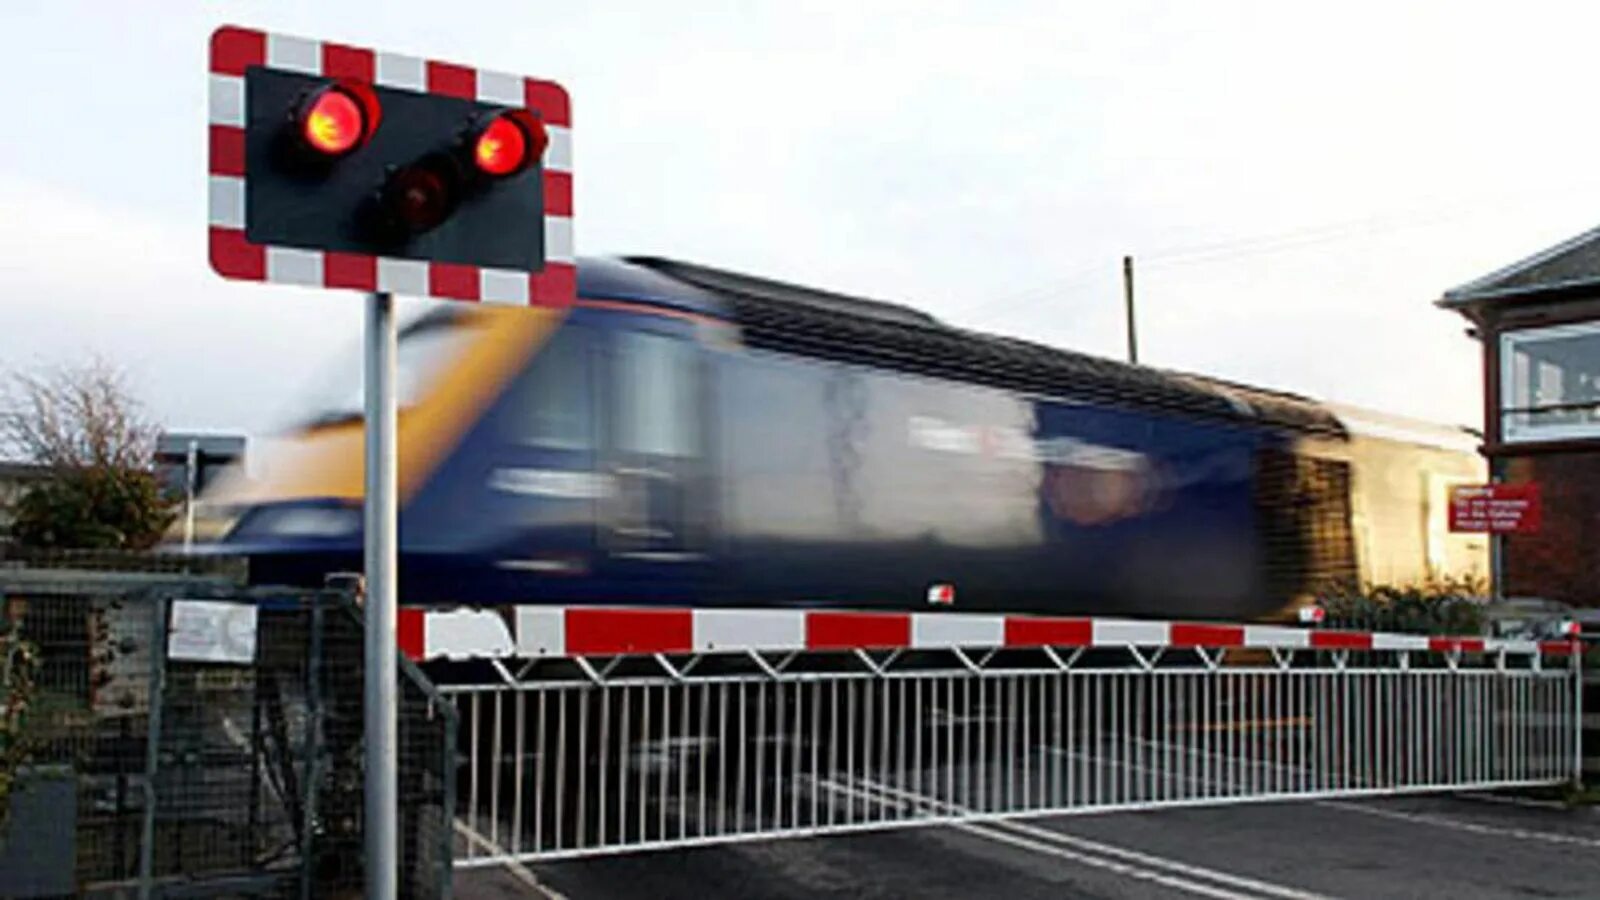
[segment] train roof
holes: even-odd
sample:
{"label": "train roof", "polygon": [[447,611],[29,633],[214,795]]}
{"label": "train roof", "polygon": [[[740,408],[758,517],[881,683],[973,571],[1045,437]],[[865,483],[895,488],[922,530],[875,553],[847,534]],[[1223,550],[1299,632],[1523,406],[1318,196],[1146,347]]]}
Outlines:
{"label": "train roof", "polygon": [[1344,435],[1340,421],[1320,404],[1303,397],[1116,361],[1027,341],[953,327],[912,306],[892,301],[842,294],[658,257],[638,257],[615,260],[584,260],[580,267],[579,291],[582,296],[656,303],[728,319],[736,323],[747,346],[1052,396],[1128,404],[1215,419],[1330,435]]}
{"label": "train roof", "polygon": [[1326,407],[1337,416],[1351,435],[1366,437],[1476,455],[1482,442],[1482,435],[1473,429],[1458,425],[1450,425],[1337,402],[1328,402]]}

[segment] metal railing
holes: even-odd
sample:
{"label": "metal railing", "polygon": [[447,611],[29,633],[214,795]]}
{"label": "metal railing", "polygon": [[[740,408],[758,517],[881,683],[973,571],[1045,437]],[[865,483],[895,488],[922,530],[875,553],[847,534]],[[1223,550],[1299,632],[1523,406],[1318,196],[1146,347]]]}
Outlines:
{"label": "metal railing", "polygon": [[1363,642],[1334,631],[1315,648],[1290,628],[1265,647],[1229,646],[1231,637],[1155,645],[1147,631],[1127,633],[1124,644],[1111,626],[1078,646],[902,647],[777,652],[747,647],[708,652],[491,659],[451,665],[457,683],[442,686],[461,714],[463,767],[458,789],[458,867],[742,840],[1033,815],[1568,783],[1578,777],[1580,680],[1571,645],[1369,636]]}
{"label": "metal railing", "polygon": [[[283,896],[327,896],[360,890],[362,882],[361,766],[363,654],[360,609],[346,592],[243,588],[201,578],[158,583],[127,573],[0,572],[0,622],[36,648],[40,663],[25,729],[31,765],[66,783],[67,808],[13,807],[10,829],[40,829],[39,817],[68,822],[63,862],[51,872],[52,884],[65,880],[74,894],[112,896],[210,896],[241,891]],[[400,671],[400,779],[408,797],[401,813],[403,883],[407,897],[449,895],[456,728],[453,709],[408,662]],[[168,656],[174,604],[194,600],[223,601],[256,609],[249,659],[213,662]],[[0,896],[33,896],[12,883],[26,873],[8,872],[0,858]]]}

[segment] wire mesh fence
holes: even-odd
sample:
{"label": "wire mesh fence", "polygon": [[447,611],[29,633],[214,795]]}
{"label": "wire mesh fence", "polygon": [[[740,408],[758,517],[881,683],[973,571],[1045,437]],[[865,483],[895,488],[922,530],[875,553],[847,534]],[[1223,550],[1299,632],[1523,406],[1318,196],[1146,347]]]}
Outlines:
{"label": "wire mesh fence", "polygon": [[[71,894],[129,895],[359,896],[362,884],[362,626],[357,605],[347,593],[246,590],[205,583],[184,589],[83,592],[4,589],[1,611],[8,626],[38,649],[39,666],[25,728],[31,778],[45,772],[70,779],[77,799],[69,855]],[[434,897],[448,894],[455,723],[452,710],[412,666],[403,663],[401,678],[402,882],[408,896]],[[254,643],[243,662],[172,653],[174,612],[197,601],[253,610],[254,627],[239,639]],[[17,895],[4,881],[20,877],[0,864],[0,894]],[[26,817],[12,817],[11,832],[30,827]]]}
{"label": "wire mesh fence", "polygon": [[777,836],[794,836],[1009,816],[1562,783],[1575,777],[1577,672],[1565,656],[1545,667],[1538,656],[1299,652],[1244,654],[1231,661],[1187,650],[1151,655],[1094,651],[1071,662],[1034,657],[992,662],[978,671],[925,661],[924,667],[804,670],[799,658],[782,671],[686,675],[685,660],[666,662],[664,672],[584,681],[530,677],[514,684],[448,685],[462,716],[463,753],[458,864],[469,866]]}

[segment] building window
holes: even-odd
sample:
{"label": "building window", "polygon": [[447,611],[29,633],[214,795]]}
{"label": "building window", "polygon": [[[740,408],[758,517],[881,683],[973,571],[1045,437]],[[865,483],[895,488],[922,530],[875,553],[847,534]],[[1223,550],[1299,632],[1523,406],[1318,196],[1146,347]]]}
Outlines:
{"label": "building window", "polygon": [[1600,438],[1600,322],[1504,332],[1501,336],[1501,431],[1504,442],[1516,442]]}

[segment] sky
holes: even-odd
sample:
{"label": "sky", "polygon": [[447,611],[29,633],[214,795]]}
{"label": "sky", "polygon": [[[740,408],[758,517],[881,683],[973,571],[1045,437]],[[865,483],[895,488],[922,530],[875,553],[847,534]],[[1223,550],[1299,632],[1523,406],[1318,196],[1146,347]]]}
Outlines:
{"label": "sky", "polygon": [[1125,353],[1119,260],[1135,257],[1141,361],[1443,422],[1481,425],[1481,363],[1460,317],[1432,306],[1442,292],[1600,223],[1600,117],[1593,114],[1592,36],[1600,31],[1600,6],[1590,3],[1137,2],[573,3],[270,2],[148,3],[11,0],[0,9],[0,77],[8,111],[0,126],[0,367],[30,369],[102,355],[121,366],[154,417],[168,427],[264,432],[284,423],[335,369],[350,370],[358,351],[363,305],[356,294],[222,282],[204,260],[206,38],[225,22],[548,78],[565,84],[573,100],[576,243],[580,255],[649,253],[915,304],[950,322],[1115,358]]}

